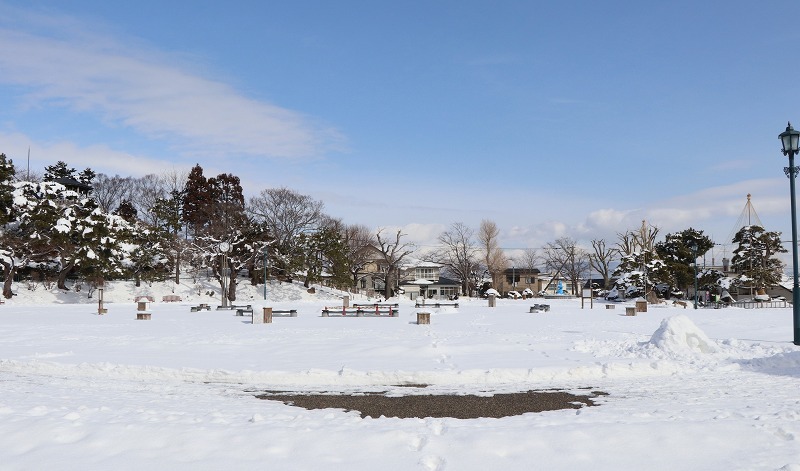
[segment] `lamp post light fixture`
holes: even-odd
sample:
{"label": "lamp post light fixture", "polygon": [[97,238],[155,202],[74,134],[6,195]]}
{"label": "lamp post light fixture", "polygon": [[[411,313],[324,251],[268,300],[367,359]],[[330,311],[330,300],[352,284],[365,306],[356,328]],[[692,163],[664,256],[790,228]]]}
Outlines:
{"label": "lamp post light fixture", "polygon": [[800,289],[798,277],[798,248],[796,214],[795,181],[799,169],[794,165],[794,158],[800,149],[800,132],[793,129],[790,123],[787,123],[786,130],[779,135],[782,145],[782,153],[789,157],[789,166],[783,169],[790,182],[791,214],[792,248],[793,266],[793,287],[792,292],[793,322],[794,334],[793,343],[800,346]]}
{"label": "lamp post light fixture", "polygon": [[690,247],[692,251],[693,255],[694,275],[694,309],[698,309],[698,289],[697,266],[697,253],[698,247],[696,243],[697,242],[693,242]]}

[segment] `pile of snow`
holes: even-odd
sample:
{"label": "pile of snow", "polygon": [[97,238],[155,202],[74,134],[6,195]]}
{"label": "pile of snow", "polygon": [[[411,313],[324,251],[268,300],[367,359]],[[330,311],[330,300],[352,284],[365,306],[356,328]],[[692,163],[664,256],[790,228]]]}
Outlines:
{"label": "pile of snow", "polygon": [[677,315],[663,320],[659,328],[655,331],[648,344],[666,352],[678,354],[685,353],[714,353],[718,351],[717,345],[685,315]]}

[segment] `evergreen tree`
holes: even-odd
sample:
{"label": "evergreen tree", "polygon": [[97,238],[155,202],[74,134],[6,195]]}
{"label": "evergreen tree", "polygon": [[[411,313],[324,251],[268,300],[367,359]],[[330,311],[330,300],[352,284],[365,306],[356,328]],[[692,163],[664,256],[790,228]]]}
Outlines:
{"label": "evergreen tree", "polygon": [[137,211],[134,205],[128,200],[123,200],[113,214],[121,217],[129,223],[133,224],[137,219]]}
{"label": "evergreen tree", "polygon": [[[89,188],[91,185],[92,181],[96,175],[94,171],[89,168],[85,169],[79,173],[76,173],[76,169],[68,166],[65,162],[59,160],[56,164],[45,167],[45,174],[42,181],[57,181],[61,179],[73,179]],[[82,189],[78,191],[86,191]]]}
{"label": "evergreen tree", "polygon": [[221,174],[208,180],[210,203],[207,209],[209,222],[208,226],[212,233],[223,235],[232,228],[239,227],[247,224],[246,220],[243,191],[239,177],[229,174]]}
{"label": "evergreen tree", "polygon": [[323,272],[329,275],[332,285],[338,287],[347,287],[350,283],[350,272],[348,268],[348,254],[347,245],[339,231],[334,227],[325,227],[307,237],[304,233],[301,237],[305,240],[306,268],[305,286],[309,287],[311,283],[321,282]]}
{"label": "evergreen tree", "polygon": [[174,270],[174,283],[180,283],[180,265],[186,245],[180,235],[183,228],[182,221],[182,216],[184,193],[173,189],[169,198],[158,198],[150,211],[153,223],[151,227],[153,234],[165,252],[167,259],[167,265],[165,269]]}
{"label": "evergreen tree", "polygon": [[12,216],[12,210],[13,198],[12,194],[14,189],[13,184],[16,174],[12,159],[7,158],[5,154],[0,153],[0,227],[9,222]]}
{"label": "evergreen tree", "polygon": [[614,271],[614,276],[618,277],[616,286],[624,289],[627,297],[640,296],[645,296],[658,284],[665,284],[672,286],[674,282],[665,262],[660,259],[653,249],[622,255],[620,263]]}
{"label": "evergreen tree", "polygon": [[762,227],[757,225],[743,226],[733,238],[733,242],[738,245],[731,260],[731,267],[733,271],[739,274],[742,284],[748,284],[757,289],[764,289],[779,283],[782,276],[784,264],[774,255],[787,252],[780,240],[781,232],[768,232]]}
{"label": "evergreen tree", "polygon": [[[699,230],[689,228],[674,234],[667,234],[663,242],[656,243],[655,248],[660,259],[664,261],[677,287],[687,293],[689,285],[694,286],[694,268],[691,264],[695,263],[697,257],[701,257],[714,246],[713,242]],[[691,250],[692,245],[696,245],[696,251]]]}
{"label": "evergreen tree", "polygon": [[69,167],[64,161],[59,161],[55,164],[50,166],[45,166],[45,173],[43,179],[45,181],[54,181],[63,178],[76,178],[75,173],[77,169]]}
{"label": "evergreen tree", "polygon": [[190,172],[188,176],[182,203],[182,220],[192,231],[195,236],[201,234],[203,229],[210,220],[210,209],[213,203],[213,194],[207,178],[203,174],[203,169],[198,163]]}

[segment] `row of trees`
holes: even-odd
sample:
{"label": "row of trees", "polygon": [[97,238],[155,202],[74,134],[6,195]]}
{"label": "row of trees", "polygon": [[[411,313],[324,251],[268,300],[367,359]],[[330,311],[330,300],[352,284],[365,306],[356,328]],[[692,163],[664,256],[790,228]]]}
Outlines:
{"label": "row of trees", "polygon": [[[309,284],[320,280],[324,272],[335,286],[345,288],[353,286],[366,265],[365,246],[381,247],[386,255],[386,266],[396,266],[410,251],[401,242],[400,232],[392,243],[380,230],[376,235],[362,225],[347,225],[327,215],[321,202],[285,188],[267,189],[246,201],[238,177],[227,173],[207,178],[198,164],[187,175],[175,172],[134,178],[96,174],[89,169],[78,172],[62,161],[46,168],[44,175],[19,175],[10,159],[0,153],[0,263],[3,269],[3,295],[10,298],[12,282],[17,275],[51,280],[65,290],[67,276],[76,276],[93,284],[101,280],[124,277],[142,281],[172,279],[181,284],[182,267],[193,266],[197,277],[204,270],[228,288],[228,299],[235,300],[238,274],[246,269],[254,284],[262,282],[268,267],[270,275],[289,280],[300,276]],[[228,270],[222,270],[223,247]]]}
{"label": "row of trees", "polygon": [[[180,284],[182,268],[193,267],[197,275],[204,270],[228,288],[228,299],[236,300],[237,274],[246,269],[253,284],[263,283],[264,273],[285,279],[302,278],[307,285],[320,281],[324,273],[335,287],[354,288],[377,252],[381,269],[377,274],[386,296],[391,296],[401,266],[411,255],[443,265],[446,274],[462,283],[462,291],[469,292],[490,279],[495,287],[509,265],[532,269],[540,267],[570,279],[574,288],[591,273],[598,273],[607,288],[611,279],[629,292],[643,292],[656,285],[685,289],[694,282],[692,263],[713,247],[713,242],[700,231],[691,228],[667,236],[657,243],[658,228],[646,225],[618,234],[617,241],[591,240],[591,250],[583,249],[572,239],[564,236],[540,248],[517,251],[513,260],[499,244],[500,231],[494,222],[484,219],[476,230],[462,223],[454,223],[438,237],[440,248],[423,253],[405,240],[401,232],[372,231],[363,225],[349,225],[324,213],[324,203],[286,188],[267,189],[246,200],[238,177],[227,173],[207,178],[199,164],[186,174],[174,172],[137,178],[96,174],[89,168],[79,172],[62,161],[45,168],[44,175],[19,175],[10,159],[0,153],[0,264],[3,269],[3,295],[10,298],[12,280],[23,271],[26,276],[53,280],[63,290],[70,275],[90,281],[126,277],[137,282],[172,278]],[[777,283],[783,267],[774,255],[785,250],[780,243],[780,233],[767,232],[759,226],[748,226],[736,233],[732,268],[742,275],[733,281],[763,287]],[[701,273],[701,285],[715,285],[724,274],[709,270]],[[222,271],[222,248],[229,270]]]}
{"label": "row of trees", "polygon": [[[492,221],[483,220],[477,232],[461,223],[452,224],[439,238],[442,248],[430,253],[426,259],[442,264],[450,274],[462,282],[462,289],[467,290],[477,287],[484,274],[491,279],[494,286],[499,286],[499,280],[511,266],[530,270],[541,267],[570,281],[574,290],[580,289],[580,283],[596,274],[601,279],[600,288],[619,288],[629,296],[641,296],[658,288],[663,290],[658,295],[679,291],[687,292],[694,283],[695,262],[715,246],[714,242],[700,230],[692,228],[666,235],[662,241],[658,240],[659,228],[642,222],[641,227],[618,233],[617,240],[593,239],[590,249],[581,248],[573,238],[562,237],[548,243],[538,251],[534,249],[521,250],[512,257],[498,246],[499,230]],[[707,289],[723,286],[748,286],[756,290],[773,286],[781,280],[784,265],[775,255],[786,251],[780,240],[780,233],[767,231],[759,225],[743,226],[731,241],[736,245],[730,263],[730,274],[714,268],[698,269],[698,285]]]}

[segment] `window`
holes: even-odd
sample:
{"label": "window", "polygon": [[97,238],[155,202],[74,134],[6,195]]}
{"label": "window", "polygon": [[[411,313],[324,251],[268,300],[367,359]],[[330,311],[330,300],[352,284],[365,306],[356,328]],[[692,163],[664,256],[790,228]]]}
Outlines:
{"label": "window", "polygon": [[419,267],[415,269],[415,279],[425,279],[432,280],[437,279],[436,274],[436,269],[428,267]]}
{"label": "window", "polygon": [[440,292],[442,297],[451,298],[457,294],[457,288],[453,287],[441,287]]}

